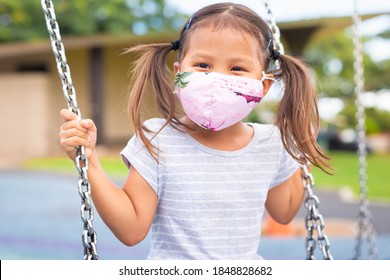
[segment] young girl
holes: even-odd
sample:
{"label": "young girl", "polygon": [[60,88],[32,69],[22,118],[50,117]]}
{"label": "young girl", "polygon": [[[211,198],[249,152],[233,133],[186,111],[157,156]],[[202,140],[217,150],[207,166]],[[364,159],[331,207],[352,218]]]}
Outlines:
{"label": "young girl", "polygon": [[[194,14],[183,27],[179,38],[176,42],[136,46],[126,51],[140,53],[134,68],[134,79],[129,106],[136,133],[121,153],[124,161],[129,168],[129,173],[122,189],[115,186],[105,175],[95,150],[96,128],[92,120],[79,120],[76,115],[67,110],[62,110],[61,115],[65,122],[60,131],[61,145],[71,159],[75,159],[77,145],[85,146],[89,164],[88,172],[95,206],[103,220],[117,237],[126,245],[135,245],[144,239],[151,227],[152,233],[152,246],[148,259],[259,259],[257,252],[260,240],[260,227],[265,208],[278,223],[287,223],[291,221],[300,207],[304,193],[301,171],[298,167],[299,153],[305,156],[307,160],[323,169],[328,167],[327,158],[316,143],[316,134],[318,130],[318,116],[315,94],[310,73],[303,63],[293,58],[274,51],[271,32],[267,25],[256,13],[244,6],[230,3],[221,3],[205,7]],[[259,103],[276,79],[284,82],[285,94],[280,102],[275,125],[250,124],[242,121],[255,105]],[[141,106],[149,89],[152,93],[162,117],[142,122]],[[166,57],[172,51],[178,51],[178,62],[174,63],[175,84],[166,63]],[[269,67],[275,59],[279,61],[280,68],[271,72]],[[181,107],[185,115],[180,114]]]}

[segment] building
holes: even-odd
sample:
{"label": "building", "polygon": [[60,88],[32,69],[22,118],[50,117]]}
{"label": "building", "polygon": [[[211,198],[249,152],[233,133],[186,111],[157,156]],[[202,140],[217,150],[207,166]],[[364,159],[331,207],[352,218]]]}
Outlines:
{"label": "building", "polygon": [[[20,162],[27,158],[64,155],[59,146],[58,136],[59,128],[62,122],[59,116],[59,111],[67,105],[63,97],[61,81],[58,75],[54,58],[51,51],[49,40],[44,41],[0,44],[0,125],[2,132],[0,151],[0,162]],[[111,147],[119,145],[123,147],[133,133],[127,114],[127,105],[129,81],[128,74],[132,57],[120,55],[126,47],[135,44],[157,42],[169,42],[176,39],[177,34],[171,33],[157,33],[144,36],[127,35],[119,36],[113,36],[107,35],[77,38],[65,38],[63,42],[66,49],[66,54],[77,96],[78,103],[83,116],[94,120],[98,128],[98,144]],[[323,18],[306,21],[281,23],[280,27],[284,43],[291,52],[296,55],[301,54],[304,47],[309,41],[322,36],[327,36],[336,30],[351,24],[351,18]],[[169,64],[176,60],[173,52]],[[150,109],[151,116],[155,115],[155,109]],[[376,15],[365,15],[366,19]]]}

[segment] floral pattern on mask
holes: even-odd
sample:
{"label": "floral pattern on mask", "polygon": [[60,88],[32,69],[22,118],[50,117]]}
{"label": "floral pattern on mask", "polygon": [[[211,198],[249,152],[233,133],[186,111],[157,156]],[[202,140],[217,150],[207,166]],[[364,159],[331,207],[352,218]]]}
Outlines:
{"label": "floral pattern on mask", "polygon": [[225,74],[214,72],[179,72],[175,78],[175,92],[178,96],[181,102],[186,115],[194,122],[203,128],[208,130],[215,131],[221,130],[230,126],[244,119],[250,112],[263,98],[263,87],[262,80]]}

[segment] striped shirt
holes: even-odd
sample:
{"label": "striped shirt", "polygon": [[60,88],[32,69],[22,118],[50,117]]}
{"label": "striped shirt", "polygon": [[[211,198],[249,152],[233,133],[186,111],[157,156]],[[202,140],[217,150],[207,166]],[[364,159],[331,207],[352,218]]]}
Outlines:
{"label": "striped shirt", "polygon": [[[260,240],[260,228],[268,190],[287,180],[296,170],[298,165],[285,150],[281,141],[280,132],[274,125],[250,124],[254,129],[254,135],[250,143],[240,150],[232,151],[215,150],[199,143],[188,134],[179,131],[168,125],[153,139],[153,143],[160,149],[159,162],[152,157],[139,139],[133,136],[120,154],[128,167],[133,166],[149,184],[158,195],[158,205],[152,225],[152,247],[147,259],[261,259],[257,252]],[[164,123],[164,119],[151,119],[144,123],[151,131],[158,131]]]}

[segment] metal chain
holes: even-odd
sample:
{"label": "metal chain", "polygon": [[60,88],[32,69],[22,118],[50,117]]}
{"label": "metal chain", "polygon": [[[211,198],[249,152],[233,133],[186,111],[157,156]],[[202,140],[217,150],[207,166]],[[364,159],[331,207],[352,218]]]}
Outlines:
{"label": "metal chain", "polygon": [[[313,175],[310,172],[308,167],[309,163],[300,166],[303,172],[303,184],[306,190],[307,195],[304,202],[304,205],[307,210],[307,214],[305,218],[305,226],[307,230],[306,244],[307,252],[306,260],[315,260],[314,251],[317,243],[322,253],[324,260],[334,260],[330,252],[330,244],[329,240],[327,236],[324,232],[325,223],[323,217],[318,210],[320,202],[318,197],[313,193],[313,189],[315,184]],[[315,230],[316,236],[314,233]]]}
{"label": "metal chain", "polygon": [[360,195],[360,203],[358,219],[358,233],[356,238],[356,242],[354,259],[359,259],[361,254],[361,248],[363,241],[363,236],[365,233],[368,243],[369,257],[372,259],[377,259],[377,251],[375,243],[375,231],[371,219],[371,214],[368,207],[367,192],[367,164],[366,159],[367,153],[365,129],[365,116],[364,107],[361,101],[362,95],[364,91],[364,82],[362,45],[359,31],[359,27],[361,20],[358,11],[358,1],[356,0],[354,2],[353,25],[353,37],[354,51],[353,53],[355,58],[354,65],[355,76],[354,74],[355,87],[354,91],[356,96],[355,104],[357,109],[356,113],[357,125],[358,156],[359,160],[359,173]]}
{"label": "metal chain", "polygon": [[272,32],[274,46],[275,50],[279,51],[280,55],[285,53],[283,44],[281,42],[281,35],[280,30],[276,23],[276,21],[271,8],[268,0],[263,0],[266,11],[267,12],[266,21]]}
{"label": "metal chain", "polygon": [[[82,235],[82,240],[84,248],[84,259],[89,260],[95,260],[99,259],[97,252],[97,236],[93,226],[93,221],[94,217],[91,199],[91,189],[87,173],[88,171],[88,162],[85,153],[85,148],[81,146],[77,148],[77,155],[75,162],[79,175],[78,189],[81,199],[81,218],[83,222],[84,228]],[[77,114],[81,119],[81,113],[78,107],[75,90],[72,82],[70,70],[66,59],[64,46],[61,40],[60,30],[56,18],[53,4],[51,0],[41,0],[41,4],[45,18],[48,32],[50,36],[52,49],[56,60],[58,73],[61,79],[63,92],[68,105],[68,109]]]}
{"label": "metal chain", "polygon": [[[325,260],[334,260],[330,252],[330,243],[328,238],[324,231],[325,224],[323,217],[319,212],[318,209],[320,202],[317,196],[313,194],[314,182],[314,178],[308,168],[310,163],[308,162],[304,165],[300,165],[303,172],[303,184],[306,190],[306,196],[304,204],[308,212],[305,218],[305,225],[307,232],[306,243],[307,255],[306,259],[310,260],[314,260],[314,252],[317,244],[321,251]],[[267,13],[266,21],[271,29],[273,38],[274,48],[282,54],[284,54],[284,48],[280,38],[281,37],[280,30],[278,27],[268,0],[263,0],[264,5]],[[315,236],[314,232],[315,230],[317,234]]]}

